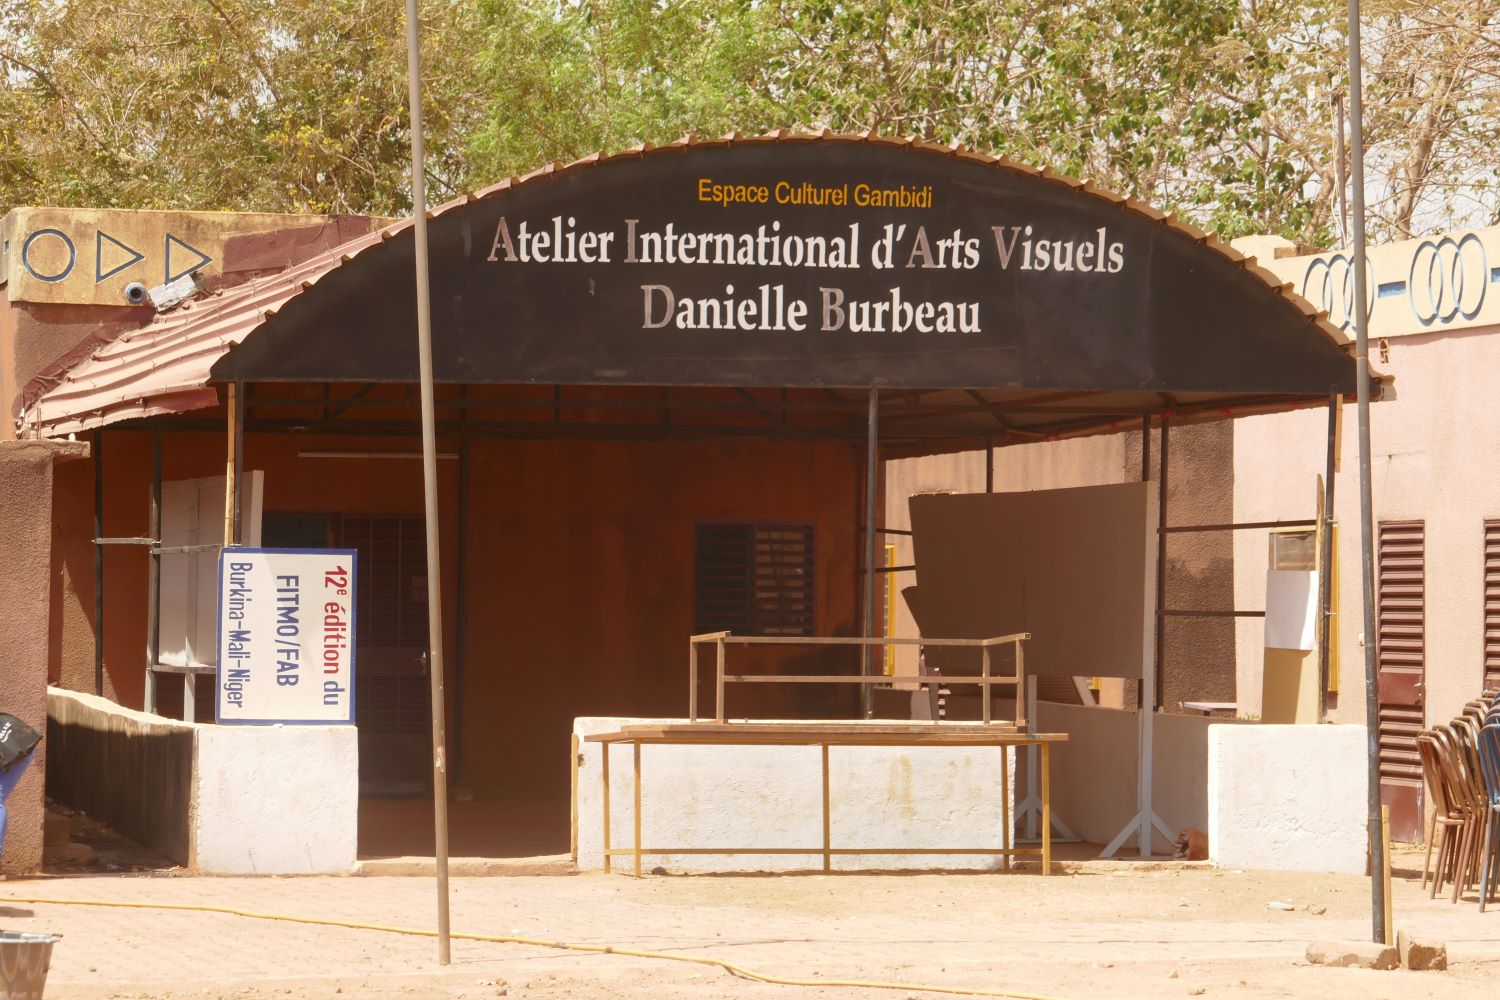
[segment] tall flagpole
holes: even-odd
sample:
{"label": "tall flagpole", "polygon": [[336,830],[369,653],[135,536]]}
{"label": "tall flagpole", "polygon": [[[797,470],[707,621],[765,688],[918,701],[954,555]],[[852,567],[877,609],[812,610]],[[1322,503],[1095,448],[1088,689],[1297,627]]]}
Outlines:
{"label": "tall flagpole", "polygon": [[1388,941],[1385,917],[1385,888],[1382,877],[1385,848],[1383,844],[1379,762],[1379,724],[1378,667],[1374,610],[1373,534],[1369,411],[1370,375],[1368,356],[1365,207],[1362,118],[1362,68],[1359,0],[1348,0],[1348,39],[1350,86],[1352,218],[1352,248],[1354,279],[1354,321],[1356,337],[1359,487],[1360,493],[1361,568],[1366,696],[1367,759],[1367,826],[1371,860],[1373,941],[1380,944]]}
{"label": "tall flagpole", "polygon": [[428,604],[430,694],[432,719],[433,783],[439,963],[447,966],[451,960],[448,878],[448,833],[445,712],[439,528],[427,230],[418,0],[406,0],[406,14],[412,167],[411,173],[418,342]]}

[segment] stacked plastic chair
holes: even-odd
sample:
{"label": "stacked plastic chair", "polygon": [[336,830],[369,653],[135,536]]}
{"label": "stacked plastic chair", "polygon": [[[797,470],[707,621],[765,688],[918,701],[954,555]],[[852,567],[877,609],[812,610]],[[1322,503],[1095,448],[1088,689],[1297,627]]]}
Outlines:
{"label": "stacked plastic chair", "polygon": [[[1467,820],[1465,813],[1451,800],[1449,792],[1451,782],[1446,761],[1447,751],[1434,730],[1426,730],[1417,736],[1417,744],[1429,801],[1433,808],[1428,830],[1426,858],[1424,862],[1422,885],[1426,887],[1431,878],[1430,898],[1434,898],[1447,877],[1453,877],[1458,864],[1457,859]],[[1437,847],[1436,865],[1433,865],[1433,846]]]}
{"label": "stacked plastic chair", "polygon": [[[1482,911],[1500,878],[1500,695],[1486,691],[1485,696],[1466,705],[1463,713],[1449,724],[1430,727],[1417,736],[1419,757],[1433,813],[1429,823],[1427,852],[1423,870],[1423,887],[1431,877],[1430,898],[1446,884],[1451,884],[1451,900],[1456,903],[1462,894],[1477,883]],[[1434,865],[1434,845],[1438,849]]]}

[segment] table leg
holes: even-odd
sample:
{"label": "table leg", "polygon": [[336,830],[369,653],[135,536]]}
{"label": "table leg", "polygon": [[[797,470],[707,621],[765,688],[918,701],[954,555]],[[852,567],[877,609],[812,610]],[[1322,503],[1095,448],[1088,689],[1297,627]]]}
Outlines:
{"label": "table leg", "polygon": [[831,871],[831,832],[830,809],[830,779],[829,744],[821,744],[822,778],[822,809],[823,831],[823,869],[826,873]]}
{"label": "table leg", "polygon": [[634,865],[634,876],[640,878],[642,874],[641,831],[642,827],[641,810],[641,745],[638,741],[633,744],[634,758],[634,853],[633,857]]}
{"label": "table leg", "polygon": [[1043,876],[1050,875],[1051,861],[1050,775],[1050,743],[1044,742],[1040,744],[1041,776],[1041,809],[1040,820],[1041,828],[1042,862],[1041,871]]}
{"label": "table leg", "polygon": [[603,870],[607,875],[612,869],[612,859],[610,853],[611,841],[610,766],[610,746],[609,742],[602,742],[602,805],[603,827]]}
{"label": "table leg", "polygon": [[[1012,848],[1012,837],[1011,800],[1009,774],[1009,748],[1001,744],[1001,780],[1002,802],[1002,848],[1008,851]],[[1002,870],[1010,871],[1012,866],[1012,857],[1009,853],[1002,855]]]}

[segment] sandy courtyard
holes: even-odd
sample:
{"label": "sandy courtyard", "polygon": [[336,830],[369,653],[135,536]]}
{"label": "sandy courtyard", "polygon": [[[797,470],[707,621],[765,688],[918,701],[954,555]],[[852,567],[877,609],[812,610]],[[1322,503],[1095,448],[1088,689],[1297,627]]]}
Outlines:
{"label": "sandy courtyard", "polygon": [[[1500,905],[1481,915],[1473,902],[1429,901],[1409,877],[1397,880],[1396,925],[1449,947],[1451,966],[1444,974],[1311,968],[1302,957],[1310,940],[1366,938],[1369,927],[1368,881],[1359,878],[1217,871],[1197,865],[1067,864],[1059,875],[876,875],[630,878],[604,875],[462,879],[453,881],[454,930],[526,936],[718,957],[767,973],[813,979],[871,979],[1042,994],[1058,998],[1317,997],[1327,1000],[1494,997],[1500,989]],[[433,940],[369,931],[262,921],[227,915],[18,902],[19,897],[212,904],[362,922],[432,927],[433,882],[418,878],[172,878],[91,875],[0,883],[0,927],[61,933],[46,994],[49,1000],[176,998],[582,998],[784,998],[936,997],[919,991],[780,986],[743,980],[716,969],[678,963],[488,943],[455,941],[453,966],[437,967]]]}

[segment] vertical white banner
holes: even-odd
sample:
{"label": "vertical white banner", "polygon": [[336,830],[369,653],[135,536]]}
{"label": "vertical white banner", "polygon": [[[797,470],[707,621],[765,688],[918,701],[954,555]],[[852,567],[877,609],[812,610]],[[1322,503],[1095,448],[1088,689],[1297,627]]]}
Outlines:
{"label": "vertical white banner", "polygon": [[355,550],[232,548],[221,551],[219,569],[218,639],[216,719],[222,724],[354,723]]}

